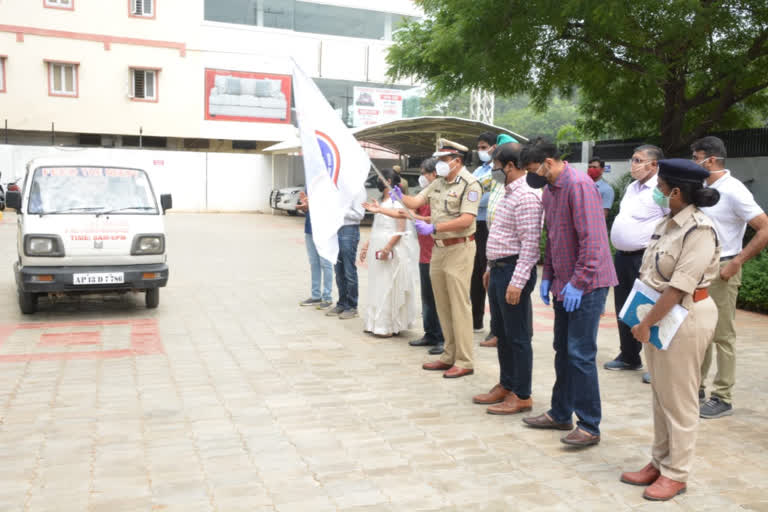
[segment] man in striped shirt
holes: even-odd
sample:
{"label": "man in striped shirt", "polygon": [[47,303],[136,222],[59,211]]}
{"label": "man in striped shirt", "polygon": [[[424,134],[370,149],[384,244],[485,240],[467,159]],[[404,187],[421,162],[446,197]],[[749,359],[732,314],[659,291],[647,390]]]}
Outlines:
{"label": "man in striped shirt", "polygon": [[546,187],[542,198],[547,228],[547,241],[540,293],[543,302],[548,305],[550,290],[554,298],[554,339],[556,380],[553,388],[550,411],[538,416],[523,419],[528,427],[566,430],[573,429],[572,416],[575,411],[578,418],[577,428],[561,439],[562,443],[583,447],[597,444],[600,440],[601,405],[596,361],[598,326],[609,288],[618,283],[611,255],[602,201],[593,181],[584,173],[578,172],[560,157],[555,145],[543,140],[523,148],[521,164],[528,172],[526,178],[529,185],[535,188]]}
{"label": "man in striped shirt", "polygon": [[490,414],[513,414],[531,409],[532,352],[531,343],[533,332],[531,294],[536,282],[536,264],[539,258],[539,244],[543,206],[537,194],[526,183],[525,172],[518,167],[520,148],[510,144],[498,148],[493,157],[493,179],[506,190],[503,198],[499,201],[489,233],[486,250],[488,264],[482,282],[488,291],[491,310],[491,330],[498,338],[497,350],[500,367],[500,381],[487,393],[475,396],[472,401],[479,404],[493,404],[486,410]]}

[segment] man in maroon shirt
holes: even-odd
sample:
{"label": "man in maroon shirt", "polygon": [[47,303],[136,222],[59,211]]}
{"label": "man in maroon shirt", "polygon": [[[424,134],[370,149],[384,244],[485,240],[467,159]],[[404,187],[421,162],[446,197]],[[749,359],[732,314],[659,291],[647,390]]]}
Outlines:
{"label": "man in maroon shirt", "polygon": [[[546,141],[538,141],[524,148],[521,157],[521,164],[528,172],[526,179],[532,188],[545,188],[542,199],[547,230],[547,239],[540,294],[544,303],[549,305],[550,290],[553,296],[555,314],[554,337],[556,381],[553,388],[550,410],[546,413],[522,420],[530,427],[572,431],[560,440],[567,445],[588,446],[600,443],[601,406],[596,361],[598,326],[609,288],[618,284],[611,256],[602,201],[593,181],[585,174],[577,171],[560,158],[556,145]],[[575,411],[578,419],[577,428],[573,429],[572,416]]]}
{"label": "man in maroon shirt", "polygon": [[[443,354],[444,339],[438,316],[430,276],[430,264],[434,240],[431,235],[418,235],[420,250],[419,268],[421,285],[422,311],[424,334],[422,338],[408,342],[412,346],[431,346],[429,353],[435,355]],[[421,165],[421,175],[418,180],[422,189],[426,188],[437,176],[435,166],[437,161],[434,157],[423,161]],[[416,218],[429,222],[431,213],[429,204],[425,204],[416,210]]]}

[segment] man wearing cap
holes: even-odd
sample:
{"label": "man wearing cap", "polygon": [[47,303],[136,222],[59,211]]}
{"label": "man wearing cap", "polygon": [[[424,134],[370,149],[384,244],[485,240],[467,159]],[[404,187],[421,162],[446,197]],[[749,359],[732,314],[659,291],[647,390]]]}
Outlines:
{"label": "man wearing cap", "polygon": [[[475,234],[476,252],[470,290],[473,319],[473,332],[482,332],[484,328],[484,317],[486,301],[486,291],[483,285],[483,276],[487,267],[486,252],[486,247],[488,236],[487,215],[487,206],[493,181],[492,176],[492,163],[491,156],[495,148],[497,134],[490,132],[483,132],[477,139],[477,151],[478,157],[482,163],[472,174],[477,178],[483,188],[483,194],[479,203]],[[490,336],[486,341],[490,340]]]}
{"label": "man wearing cap", "polygon": [[[760,253],[768,242],[768,218],[746,187],[725,168],[726,149],[722,140],[716,137],[708,136],[694,142],[691,147],[693,160],[710,173],[706,181],[708,187],[719,191],[721,199],[715,206],[702,208],[702,212],[713,220],[721,245],[719,276],[710,285],[709,292],[718,308],[718,321],[712,344],[707,351],[702,364],[699,397],[702,402],[705,398],[705,383],[711,364],[714,347],[717,353],[717,368],[710,399],[701,405],[700,416],[706,420],[733,414],[732,395],[735,379],[735,346],[736,336],[734,323],[737,297],[741,281],[741,268],[744,263]],[[741,247],[747,224],[757,232],[746,247]]]}
{"label": "man wearing cap", "polygon": [[569,430],[573,429],[572,416],[575,411],[578,420],[577,427],[560,440],[566,444],[583,447],[598,444],[600,439],[601,404],[596,363],[598,325],[609,289],[618,283],[613,265],[601,198],[592,180],[583,173],[579,173],[559,157],[557,146],[545,141],[539,141],[525,147],[521,156],[521,164],[528,172],[525,179],[532,188],[545,188],[542,199],[547,229],[547,239],[540,293],[543,302],[548,305],[551,290],[554,300],[554,340],[556,377],[549,411],[538,416],[523,419],[525,425],[535,428]]}
{"label": "man wearing cap", "polygon": [[444,378],[459,378],[473,373],[473,332],[470,298],[470,283],[476,249],[474,239],[477,212],[482,193],[481,185],[464,166],[467,147],[441,138],[439,150],[432,155],[438,159],[436,170],[439,177],[431,183],[416,196],[404,196],[397,186],[391,193],[393,199],[401,201],[407,208],[416,209],[426,204],[431,206],[431,224],[418,220],[413,223],[420,235],[433,235],[435,245],[430,266],[430,275],[440,322],[444,337],[444,352],[438,360],[422,365],[425,370],[444,371]]}

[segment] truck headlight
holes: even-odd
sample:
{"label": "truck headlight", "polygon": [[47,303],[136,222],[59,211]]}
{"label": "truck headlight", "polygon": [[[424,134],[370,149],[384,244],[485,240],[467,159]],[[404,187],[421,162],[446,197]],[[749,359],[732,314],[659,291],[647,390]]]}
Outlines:
{"label": "truck headlight", "polygon": [[25,235],[24,240],[24,252],[26,256],[41,257],[60,257],[64,256],[63,244],[61,238],[57,235]]}
{"label": "truck headlight", "polygon": [[143,255],[160,254],[164,253],[165,247],[165,240],[163,234],[143,234],[141,235],[136,235],[133,242],[131,252],[132,255]]}

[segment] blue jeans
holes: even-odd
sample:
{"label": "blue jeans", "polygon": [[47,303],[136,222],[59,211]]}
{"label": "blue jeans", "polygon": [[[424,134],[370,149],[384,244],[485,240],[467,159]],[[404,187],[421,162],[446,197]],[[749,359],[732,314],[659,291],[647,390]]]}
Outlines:
{"label": "blue jeans", "polygon": [[[331,262],[321,257],[318,253],[311,234],[305,234],[305,238],[308,256],[311,269],[311,299],[322,299],[323,302],[332,302],[332,296],[333,266]],[[321,276],[323,288],[321,296]]]}
{"label": "blue jeans", "polygon": [[532,370],[532,350],[533,322],[531,294],[537,279],[536,266],[532,267],[529,279],[523,288],[518,305],[509,305],[506,300],[506,291],[516,267],[516,258],[512,258],[506,266],[491,268],[488,291],[491,314],[491,330],[498,338],[497,350],[500,369],[500,383],[505,390],[513,392],[523,400],[531,396]]}
{"label": "blue jeans", "polygon": [[360,238],[360,234],[359,225],[347,225],[340,228],[338,232],[339,251],[337,261],[335,267],[337,287],[339,292],[339,298],[337,306],[343,310],[357,309],[358,303],[358,278],[356,264],[357,251]]}
{"label": "blue jeans", "polygon": [[444,343],[444,339],[438,317],[431,280],[429,273],[430,263],[419,263],[421,291],[423,326],[425,334],[424,338],[440,343]]}
{"label": "blue jeans", "polygon": [[578,418],[577,425],[583,430],[595,435],[599,435],[599,424],[601,420],[601,405],[596,360],[597,345],[596,341],[601,313],[604,307],[608,291],[607,286],[583,295],[579,309],[567,314],[561,301],[554,301],[555,320],[554,325],[554,340],[556,380],[553,388],[549,415],[556,423],[571,423],[574,411]]}

